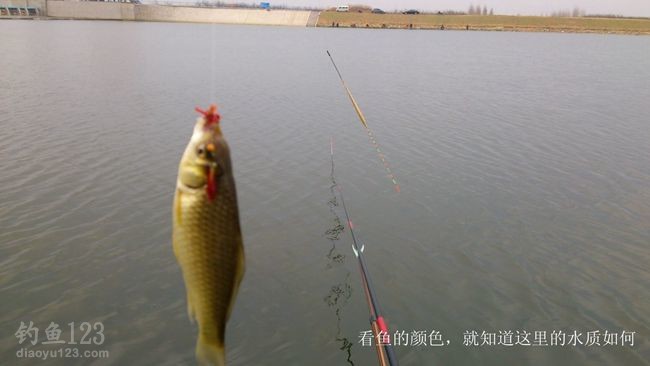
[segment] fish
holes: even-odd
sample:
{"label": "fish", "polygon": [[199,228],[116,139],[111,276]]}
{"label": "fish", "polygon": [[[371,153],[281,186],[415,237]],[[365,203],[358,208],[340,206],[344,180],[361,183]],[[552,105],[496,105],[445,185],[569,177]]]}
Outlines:
{"label": "fish", "polygon": [[173,205],[173,228],[172,232],[173,250],[182,272],[186,291],[188,316],[198,324],[198,336],[195,352],[199,365],[225,366],[225,331],[245,270],[245,257],[238,210],[237,197],[229,147],[220,129],[220,116],[215,105],[211,105],[207,111],[196,109],[202,116],[197,119],[191,138],[180,161]]}

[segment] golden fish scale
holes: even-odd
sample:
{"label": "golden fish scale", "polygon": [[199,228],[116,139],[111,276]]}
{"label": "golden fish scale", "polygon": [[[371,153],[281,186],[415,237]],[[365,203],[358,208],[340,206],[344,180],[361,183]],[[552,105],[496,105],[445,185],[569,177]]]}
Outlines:
{"label": "golden fish scale", "polygon": [[190,193],[177,191],[176,200],[180,199],[180,209],[174,220],[174,250],[182,269],[187,291],[189,311],[198,322],[200,334],[223,345],[225,327],[236,291],[244,271],[243,251],[234,183],[223,178],[225,184],[220,185],[217,197],[213,202],[209,201],[204,191]]}

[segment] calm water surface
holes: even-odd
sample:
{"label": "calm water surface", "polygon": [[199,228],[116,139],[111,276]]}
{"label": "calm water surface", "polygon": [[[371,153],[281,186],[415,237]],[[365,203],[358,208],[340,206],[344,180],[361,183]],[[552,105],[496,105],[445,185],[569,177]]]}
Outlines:
{"label": "calm water surface", "polygon": [[[451,345],[443,347],[397,347],[403,365],[648,365],[650,351],[650,37],[597,35],[320,29],[119,22],[46,21],[2,21],[0,33],[0,364],[71,365],[192,365],[196,329],[187,319],[182,278],[171,249],[171,204],[178,162],[197,116],[192,108],[216,101],[221,106],[223,129],[231,144],[247,255],[247,271],[227,333],[229,365],[376,365],[375,349],[359,345],[359,332],[369,328],[367,310],[347,230],[339,233],[340,208],[332,203],[328,139],[335,137],[338,179],[366,251],[368,263],[391,329],[440,331]],[[14,334],[23,320],[44,330],[51,321],[60,324],[68,338],[67,322],[104,322],[105,345],[80,348],[110,350],[109,359],[20,360],[14,354],[22,347]],[[502,330],[550,331],[636,331],[635,347],[464,347],[462,334],[468,330],[495,332]],[[325,49],[332,50],[398,178],[403,193],[395,193],[326,56]]]}

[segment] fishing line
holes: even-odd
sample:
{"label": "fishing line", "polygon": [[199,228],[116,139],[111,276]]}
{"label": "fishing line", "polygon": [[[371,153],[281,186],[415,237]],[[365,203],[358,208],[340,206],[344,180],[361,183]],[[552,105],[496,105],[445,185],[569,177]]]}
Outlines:
{"label": "fishing line", "polygon": [[332,136],[330,139],[331,171],[332,181],[337,189],[345,215],[346,220],[350,231],[353,243],[352,249],[358,260],[363,287],[370,314],[370,321],[373,332],[375,336],[380,365],[398,366],[398,362],[392,346],[390,342],[381,344],[379,341],[380,337],[380,331],[389,336],[389,331],[384,319],[373,288],[368,272],[363,253],[365,248],[363,244],[359,245],[350,216],[344,199],[342,190],[340,185],[336,182],[334,174],[334,140]]}
{"label": "fishing line", "polygon": [[215,64],[216,60],[215,39],[215,23],[212,23],[211,26],[211,79],[212,83],[211,88],[211,101],[216,100],[216,85]]}
{"label": "fishing line", "polygon": [[[350,299],[352,294],[351,279],[351,273],[345,265],[345,280],[331,286],[329,293],[324,300],[329,307],[335,309],[337,332],[335,338],[337,342],[341,342],[339,349],[346,353],[346,361],[350,366],[354,366],[351,349],[353,344],[344,334],[342,327],[342,312]],[[328,259],[327,270],[339,265],[344,264],[346,260],[346,256],[340,253],[339,247],[337,244],[341,240],[341,236],[345,230],[342,219],[339,214],[337,209],[339,206],[336,190],[336,183],[334,175],[334,167],[332,164],[330,176],[331,184],[329,188],[331,197],[327,204],[333,219],[332,226],[324,232],[326,238],[330,241],[332,246],[326,256]]]}
{"label": "fishing line", "polygon": [[359,119],[366,131],[370,142],[375,150],[386,172],[388,177],[391,181],[396,192],[400,194],[401,189],[396,176],[391,168],[374,134],[367,124],[367,121],[358,104],[354,98],[350,90],[344,80],[329,50],[326,50],[327,53],[347,94],[356,112]]}

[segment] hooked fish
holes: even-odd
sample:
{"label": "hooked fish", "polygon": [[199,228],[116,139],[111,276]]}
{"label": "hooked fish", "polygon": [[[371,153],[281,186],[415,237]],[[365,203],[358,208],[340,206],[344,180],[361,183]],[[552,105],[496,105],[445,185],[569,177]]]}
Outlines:
{"label": "hooked fish", "polygon": [[186,289],[188,313],[191,320],[197,322],[199,330],[195,356],[201,365],[225,366],[225,329],[244,273],[245,261],[239,218],[236,192],[230,157],[229,148],[219,126],[220,118],[215,106],[211,105],[207,111],[196,108],[203,116],[197,120],[192,136],[180,161],[173,211],[173,249],[182,271]]}

